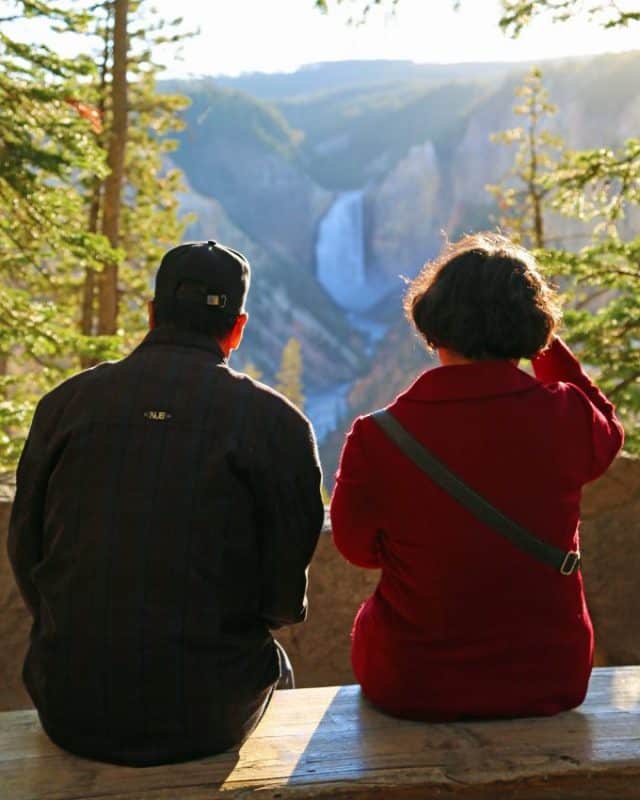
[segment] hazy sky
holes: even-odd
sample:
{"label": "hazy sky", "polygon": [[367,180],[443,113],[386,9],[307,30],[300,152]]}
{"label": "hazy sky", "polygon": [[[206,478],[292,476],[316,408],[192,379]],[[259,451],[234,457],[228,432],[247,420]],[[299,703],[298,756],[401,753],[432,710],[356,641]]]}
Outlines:
{"label": "hazy sky", "polygon": [[[333,0],[331,12],[325,17],[314,9],[312,0],[179,0],[156,0],[152,3],[164,17],[184,16],[186,29],[200,29],[200,35],[183,44],[182,61],[177,61],[168,51],[160,58],[167,63],[170,75],[235,74],[252,71],[291,71],[303,64],[330,60],[386,58],[430,62],[520,60],[635,49],[640,47],[640,25],[636,24],[625,30],[606,31],[584,19],[562,24],[539,20],[517,40],[508,39],[498,30],[499,0],[462,0],[461,12],[452,11],[452,0],[401,0],[394,15],[376,8],[364,26],[347,26],[346,21],[350,14],[348,3],[338,8]],[[40,28],[39,34],[48,39],[47,32]],[[629,4],[621,0],[620,7]]]}

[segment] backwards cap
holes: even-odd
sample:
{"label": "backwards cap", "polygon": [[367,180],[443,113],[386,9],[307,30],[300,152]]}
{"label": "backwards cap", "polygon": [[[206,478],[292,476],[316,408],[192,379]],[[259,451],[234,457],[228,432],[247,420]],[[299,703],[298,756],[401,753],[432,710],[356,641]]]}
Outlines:
{"label": "backwards cap", "polygon": [[180,303],[179,290],[184,282],[194,282],[202,284],[206,288],[201,302],[209,309],[236,315],[242,312],[250,282],[250,266],[248,260],[240,252],[220,244],[213,240],[185,243],[169,251],[164,255],[157,273],[155,283],[155,301]]}

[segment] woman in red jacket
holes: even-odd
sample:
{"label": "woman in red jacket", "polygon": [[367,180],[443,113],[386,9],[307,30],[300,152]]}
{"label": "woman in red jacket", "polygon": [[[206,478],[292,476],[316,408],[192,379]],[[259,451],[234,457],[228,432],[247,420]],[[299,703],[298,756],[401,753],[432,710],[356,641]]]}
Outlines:
{"label": "woman in red jacket", "polygon": [[[331,508],[334,541],[344,557],[360,567],[381,569],[379,586],[358,612],[353,629],[352,661],[355,673],[369,701],[392,714],[418,719],[449,720],[464,717],[548,715],[579,705],[584,698],[592,665],[593,634],[579,569],[568,576],[527,554],[474,516],[424,474],[369,416],[356,419],[343,451]],[[603,474],[622,445],[623,433],[612,406],[582,370],[576,358],[554,333],[559,316],[553,295],[528,252],[495,234],[478,234],[451,246],[416,278],[408,290],[405,310],[428,345],[437,350],[442,366],[426,371],[387,408],[391,415],[463,481],[531,534],[565,551],[577,551],[581,486]],[[521,358],[531,358],[535,377],[517,367]]]}

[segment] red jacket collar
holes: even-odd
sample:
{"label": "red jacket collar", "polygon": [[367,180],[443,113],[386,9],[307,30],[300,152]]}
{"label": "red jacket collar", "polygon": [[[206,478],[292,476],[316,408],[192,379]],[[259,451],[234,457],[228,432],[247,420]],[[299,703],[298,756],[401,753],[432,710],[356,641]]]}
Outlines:
{"label": "red jacket collar", "polygon": [[446,366],[435,367],[424,372],[398,399],[420,402],[435,402],[481,398],[529,391],[540,385],[537,380],[507,360],[493,360],[481,361],[466,365]]}

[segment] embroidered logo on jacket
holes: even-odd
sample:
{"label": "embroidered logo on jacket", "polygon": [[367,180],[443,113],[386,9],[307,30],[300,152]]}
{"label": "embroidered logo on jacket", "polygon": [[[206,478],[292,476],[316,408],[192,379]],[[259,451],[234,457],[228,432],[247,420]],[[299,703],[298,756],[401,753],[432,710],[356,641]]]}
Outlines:
{"label": "embroidered logo on jacket", "polygon": [[172,413],[165,411],[150,410],[144,412],[144,418],[155,421],[166,421],[172,418]]}

